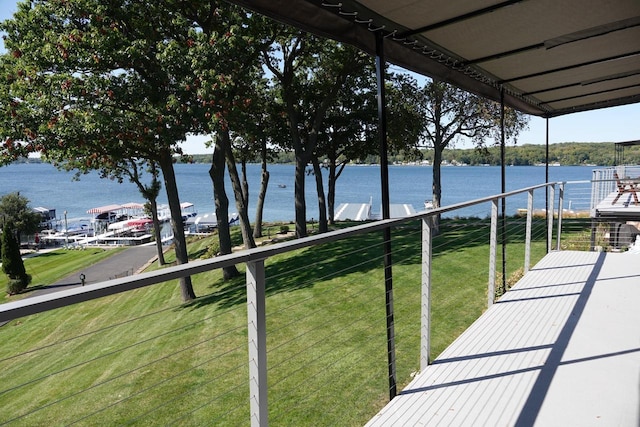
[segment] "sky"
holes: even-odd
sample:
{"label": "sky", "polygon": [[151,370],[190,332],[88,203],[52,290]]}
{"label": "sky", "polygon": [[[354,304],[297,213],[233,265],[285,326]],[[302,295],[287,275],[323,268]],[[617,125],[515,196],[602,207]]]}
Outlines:
{"label": "sky", "polygon": [[[635,104],[577,113],[549,119],[549,140],[551,144],[566,142],[618,142],[640,139],[640,103]],[[546,133],[547,119],[531,116],[528,130],[521,132],[518,138],[518,144],[544,144],[546,140]],[[202,154],[211,153],[212,149],[206,147],[205,142],[209,140],[209,136],[189,136],[183,146],[183,151],[187,154]],[[10,18],[17,9],[17,0],[0,0],[0,21]],[[460,142],[454,147],[459,148],[470,148],[469,143]],[[0,41],[0,52],[4,51],[1,39]]]}

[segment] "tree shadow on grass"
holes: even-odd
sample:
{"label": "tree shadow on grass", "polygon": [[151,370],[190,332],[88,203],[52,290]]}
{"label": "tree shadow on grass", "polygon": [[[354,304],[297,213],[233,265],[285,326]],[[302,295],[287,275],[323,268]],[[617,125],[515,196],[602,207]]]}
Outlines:
{"label": "tree shadow on grass", "polygon": [[201,259],[206,255],[209,250],[209,247],[204,247],[194,252],[190,252],[189,255],[189,261]]}
{"label": "tree shadow on grass", "polygon": [[[267,296],[314,287],[317,283],[354,273],[366,274],[381,269],[383,265],[384,249],[382,232],[378,231],[304,249],[287,256],[282,254],[266,261],[265,271]],[[441,248],[434,254],[434,258],[475,246],[489,245],[490,220],[442,220],[440,234],[434,238],[434,246]],[[419,269],[422,255],[421,248],[421,230],[419,222],[392,229],[392,262],[396,265],[414,265]],[[227,280],[220,279],[208,286],[213,292],[184,306],[186,308],[196,308],[216,304],[221,308],[228,308],[246,303],[245,275],[241,275],[235,278]],[[508,230],[508,241],[517,242],[524,242],[526,221],[514,223],[511,218]]]}
{"label": "tree shadow on grass", "polygon": [[[267,260],[265,267],[266,287],[267,296],[313,287],[317,283],[339,275],[356,272],[364,273],[378,269],[382,264],[382,238],[381,233],[372,233],[355,238],[347,239],[308,248],[298,251],[290,256],[278,256],[271,260]],[[184,307],[196,308],[216,303],[222,308],[227,308],[240,304],[246,304],[245,275],[225,281],[221,279],[209,285],[214,291],[210,294],[197,299]]]}
{"label": "tree shadow on grass", "polygon": [[52,251],[50,252],[35,252],[28,255],[27,258],[40,258],[57,257],[65,254],[56,251]]}

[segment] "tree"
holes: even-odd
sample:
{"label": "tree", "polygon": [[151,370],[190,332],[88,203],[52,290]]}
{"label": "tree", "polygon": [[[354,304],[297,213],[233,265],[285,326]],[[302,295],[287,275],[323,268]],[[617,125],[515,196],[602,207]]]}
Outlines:
{"label": "tree", "polygon": [[[486,138],[499,137],[500,130],[498,126],[500,117],[499,106],[495,103],[467,92],[445,83],[433,80],[427,82],[421,90],[416,92],[422,105],[423,121],[425,125],[425,135],[427,142],[433,149],[433,181],[432,185],[433,207],[441,207],[442,186],[441,173],[442,155],[445,148],[459,137],[466,137],[472,139],[480,147],[484,146]],[[525,127],[528,120],[525,115],[509,108],[507,115],[509,119],[505,121],[507,139],[514,139],[520,131]]]}
{"label": "tree", "polygon": [[245,116],[242,120],[243,125],[241,129],[236,129],[237,136],[234,140],[234,151],[241,164],[242,176],[242,192],[247,204],[249,199],[249,189],[246,171],[246,162],[259,161],[261,165],[260,187],[258,191],[253,232],[253,238],[263,237],[262,223],[264,204],[269,182],[270,174],[268,170],[268,163],[273,159],[276,142],[283,140],[282,132],[284,128],[281,123],[281,117],[271,101],[266,79],[255,79],[253,86],[253,95],[252,102],[245,106],[243,110]]}
{"label": "tree", "polygon": [[[334,222],[335,197],[336,183],[346,165],[351,161],[362,160],[369,156],[377,156],[379,152],[378,124],[375,74],[371,63],[371,68],[349,76],[347,83],[340,91],[336,102],[327,112],[327,127],[317,151],[326,159],[323,164],[328,170],[328,191],[327,195],[329,224]],[[392,153],[411,152],[416,156],[420,138],[424,130],[420,114],[420,106],[410,94],[417,91],[415,81],[403,74],[391,74],[386,83],[388,124],[387,131],[389,149]]]}
{"label": "tree", "polygon": [[[74,179],[79,179],[80,175],[88,173],[92,170],[98,170],[101,178],[115,180],[122,184],[125,177],[132,183],[136,185],[140,193],[146,201],[147,212],[152,220],[159,266],[166,265],[161,238],[161,226],[158,216],[158,208],[157,201],[162,185],[159,178],[159,167],[155,162],[142,159],[124,157],[119,159],[114,155],[110,153],[111,148],[105,145],[91,146],[94,151],[91,156],[95,154],[104,159],[110,159],[103,162],[86,162],[86,153],[82,152],[76,155],[85,157],[68,156],[68,153],[57,151],[49,152],[48,157],[59,168],[70,171],[77,170]],[[145,170],[151,177],[150,182],[146,184],[143,180]]]}
{"label": "tree", "polygon": [[29,205],[29,200],[18,192],[15,192],[4,195],[0,200],[0,225],[11,223],[18,243],[20,243],[22,233],[31,234],[37,232],[42,218],[40,214],[32,210]]}
{"label": "tree", "polygon": [[[327,110],[334,104],[340,90],[346,83],[348,76],[363,69],[366,56],[361,52],[349,46],[316,37],[302,32],[281,27],[274,37],[275,43],[263,52],[263,58],[265,65],[273,75],[275,93],[274,98],[279,104],[286,118],[290,137],[290,146],[295,154],[295,225],[297,238],[307,236],[306,221],[305,179],[307,163],[317,162],[316,150],[325,124]],[[321,175],[316,177],[319,210],[320,216],[326,216],[326,206]]]}
{"label": "tree", "polygon": [[[228,213],[229,201],[226,193],[224,181],[225,171],[226,165],[224,147],[217,142],[217,135],[214,142],[214,150],[209,174],[213,184],[215,209],[217,223],[219,244],[221,254],[230,254],[232,251],[232,244],[229,226],[229,217]],[[223,279],[229,279],[240,274],[235,265],[223,268]]]}
{"label": "tree", "polygon": [[[171,67],[176,40],[188,32],[190,23],[171,12],[169,3],[109,2],[102,0],[72,0],[63,2],[36,1],[20,4],[14,19],[6,21],[2,25],[7,34],[6,45],[10,53],[2,60],[10,90],[0,104],[12,119],[1,127],[6,137],[3,149],[4,157],[38,151],[48,158],[63,159],[82,158],[89,168],[95,163],[110,166],[124,159],[145,159],[157,163],[161,168],[171,213],[176,257],[179,264],[188,263],[188,258],[180,205],[173,167],[173,155],[180,152],[178,145],[194,127],[188,107],[192,101],[190,93]],[[180,279],[183,301],[195,298],[190,277]],[[108,147],[106,152],[99,147]]]}
{"label": "tree", "polygon": [[[183,74],[192,76],[193,82],[188,84],[197,95],[197,104],[205,107],[204,116],[199,119],[202,133],[214,135],[214,154],[209,174],[213,183],[221,254],[231,253],[228,220],[228,201],[224,181],[224,171],[228,171],[233,190],[245,248],[256,247],[248,214],[248,195],[239,173],[232,144],[237,134],[242,135],[247,117],[246,111],[254,101],[256,94],[256,81],[260,80],[263,72],[258,59],[263,45],[269,42],[264,39],[265,27],[273,24],[265,18],[224,2],[184,2],[182,11],[194,25],[194,29],[189,33],[188,48],[183,60],[175,60],[186,67]],[[231,267],[225,270],[225,278],[237,274]]]}
{"label": "tree", "polygon": [[9,280],[7,289],[9,294],[12,295],[19,293],[27,287],[31,281],[31,276],[27,274],[20,253],[19,243],[16,238],[14,225],[11,221],[7,221],[3,226],[1,246],[2,246],[2,270],[7,275]]}
{"label": "tree", "polygon": [[124,172],[127,173],[131,182],[135,183],[143,197],[148,201],[145,205],[145,210],[149,213],[153,223],[154,238],[156,243],[156,248],[159,267],[166,264],[162,243],[161,232],[161,225],[158,216],[158,208],[157,201],[162,185],[158,177],[159,173],[158,167],[155,163],[151,162],[148,167],[147,171],[151,176],[151,182],[148,184],[143,183],[141,177],[140,168],[137,163],[132,163],[130,168],[125,169]]}

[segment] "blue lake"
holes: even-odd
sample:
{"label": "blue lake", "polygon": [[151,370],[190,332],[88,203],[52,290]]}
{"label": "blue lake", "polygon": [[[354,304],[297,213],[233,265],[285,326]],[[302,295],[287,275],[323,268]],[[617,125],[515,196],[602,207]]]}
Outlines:
{"label": "blue lake", "polygon": [[[121,184],[107,179],[101,179],[94,173],[81,176],[79,181],[73,181],[73,173],[61,171],[48,164],[16,164],[0,168],[0,196],[15,191],[28,198],[32,207],[42,206],[56,210],[59,218],[66,209],[69,218],[88,218],[87,209],[106,205],[144,201],[133,183],[126,182]],[[448,205],[500,193],[500,167],[465,166],[467,167],[442,167],[443,205]],[[347,166],[338,181],[336,192],[336,207],[341,203],[365,203],[372,199],[374,212],[381,211],[380,182],[380,168],[375,166]],[[417,210],[422,210],[424,201],[432,198],[432,168],[428,166],[390,166],[389,173],[392,203],[409,203]],[[294,219],[294,165],[270,165],[269,169],[271,176],[265,204],[264,221],[285,221]],[[199,213],[214,212],[212,183],[208,174],[210,165],[205,164],[176,164],[175,168],[181,202],[192,202]],[[517,167],[506,168],[507,191],[545,183],[545,167]],[[550,168],[550,181],[590,180],[593,167],[571,166],[556,166]],[[250,219],[254,220],[256,197],[259,186],[260,165],[248,165],[248,177],[250,189]],[[314,178],[308,175],[306,184],[307,219],[318,218]],[[489,214],[487,205],[457,213],[466,216],[474,215],[483,217]],[[526,207],[526,196],[522,195],[521,200],[515,199],[508,204],[508,213],[514,213],[517,208]],[[227,189],[231,207],[229,212],[234,212],[234,200],[229,181]],[[166,203],[166,197],[162,191],[159,203]],[[537,199],[537,207],[545,201]]]}

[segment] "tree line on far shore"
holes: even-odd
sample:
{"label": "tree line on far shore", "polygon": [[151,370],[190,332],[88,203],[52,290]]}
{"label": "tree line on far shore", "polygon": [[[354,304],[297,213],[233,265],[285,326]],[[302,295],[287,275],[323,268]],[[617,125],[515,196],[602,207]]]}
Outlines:
{"label": "tree line on far shore", "polygon": [[[614,142],[567,142],[563,143],[549,144],[549,162],[569,166],[613,166],[615,162]],[[444,149],[442,156],[443,160],[450,164],[487,165],[500,166],[500,149],[497,145],[480,149],[475,148],[461,149]],[[532,166],[546,163],[546,148],[544,144],[518,144],[507,146],[505,152],[506,164],[517,166]],[[404,152],[389,155],[389,161],[393,163],[408,163],[426,161],[431,164],[433,160],[433,150],[421,149],[419,154],[414,151],[408,153]],[[625,147],[624,154],[624,164],[640,164],[640,146]],[[271,163],[276,164],[293,164],[295,160],[295,153],[284,151],[278,153],[272,158]],[[210,154],[195,154],[182,157],[180,161],[188,163],[210,163]],[[358,161],[359,164],[379,164],[379,156],[371,155]]]}

